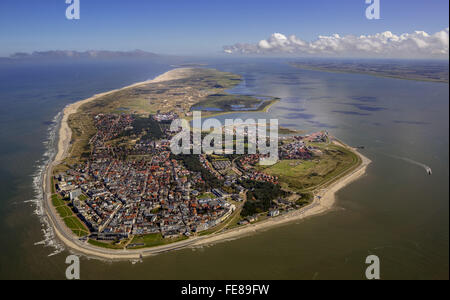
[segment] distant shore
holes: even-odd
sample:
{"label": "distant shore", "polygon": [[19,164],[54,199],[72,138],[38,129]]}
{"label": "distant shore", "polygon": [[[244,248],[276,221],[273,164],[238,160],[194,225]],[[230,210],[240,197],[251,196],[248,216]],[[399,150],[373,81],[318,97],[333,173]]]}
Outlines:
{"label": "distant shore", "polygon": [[348,149],[354,152],[362,160],[358,166],[327,186],[315,193],[313,202],[307,206],[291,212],[253,224],[235,228],[219,233],[195,237],[165,245],[141,249],[130,249],[116,250],[97,247],[80,240],[65,225],[53,206],[51,200],[51,180],[53,168],[59,164],[69,155],[72,133],[68,123],[69,116],[77,111],[81,105],[97,99],[101,97],[121,90],[151,83],[180,79],[189,75],[191,68],[179,68],[167,72],[151,80],[137,83],[126,87],[95,95],[87,99],[68,105],[64,110],[58,133],[58,143],[57,153],[53,161],[49,163],[43,176],[44,208],[57,238],[61,241],[71,250],[91,257],[109,260],[135,260],[148,256],[189,247],[195,247],[234,239],[276,226],[324,213],[331,209],[335,203],[335,193],[347,185],[364,175],[371,161],[354,149],[344,145]]}
{"label": "distant shore", "polygon": [[448,69],[443,78],[428,77],[424,75],[412,74],[403,74],[398,70],[390,70],[376,69],[376,66],[371,66],[372,68],[369,72],[369,70],[360,69],[356,67],[354,68],[350,68],[347,66],[337,64],[335,65],[329,65],[323,66],[319,64],[317,65],[311,64],[289,63],[294,67],[299,69],[331,73],[352,74],[358,74],[372,76],[382,78],[388,78],[404,80],[408,80],[424,82],[449,83],[448,76]]}

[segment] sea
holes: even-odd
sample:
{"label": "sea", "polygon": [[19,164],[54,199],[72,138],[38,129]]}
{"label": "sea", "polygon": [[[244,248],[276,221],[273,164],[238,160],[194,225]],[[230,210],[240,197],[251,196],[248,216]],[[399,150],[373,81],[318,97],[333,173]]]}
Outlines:
{"label": "sea", "polygon": [[189,248],[148,257],[139,262],[129,261],[112,262],[81,256],[80,267],[81,279],[365,279],[366,257],[375,254],[380,258],[381,279],[449,279],[449,87],[447,83],[422,82],[354,74],[331,73],[297,69],[289,64],[289,59],[247,58],[176,58],[160,59],[9,61],[0,61],[0,231],[2,239],[0,254],[0,279],[65,279],[66,257],[72,253],[56,239],[45,218],[42,206],[41,174],[46,164],[54,156],[58,126],[64,106],[95,94],[153,78],[183,63],[200,63],[212,68],[242,75],[243,82],[228,92],[240,94],[281,98],[267,113],[245,112],[219,116],[221,120],[228,118],[278,118],[280,126],[309,132],[325,130],[351,146],[364,147],[360,151],[373,161],[365,175],[338,192],[335,207],[324,214],[261,231],[237,239],[195,248]]}

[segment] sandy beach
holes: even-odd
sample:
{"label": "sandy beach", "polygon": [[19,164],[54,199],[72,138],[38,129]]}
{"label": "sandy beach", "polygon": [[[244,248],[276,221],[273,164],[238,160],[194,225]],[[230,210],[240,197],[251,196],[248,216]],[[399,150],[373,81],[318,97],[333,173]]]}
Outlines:
{"label": "sandy beach", "polygon": [[[68,124],[68,117],[77,111],[81,105],[120,90],[116,90],[105,92],[67,106],[64,111],[59,131],[58,150],[54,160],[47,168],[43,178],[45,206],[47,215],[56,235],[70,250],[90,257],[111,260],[133,260],[160,253],[190,247],[196,247],[234,239],[273,227],[327,212],[335,205],[335,193],[350,183],[364,175],[367,167],[371,161],[354,149],[350,149],[361,158],[361,164],[354,169],[326,187],[315,192],[315,197],[311,204],[301,209],[284,214],[280,216],[252,224],[211,235],[194,237],[178,242],[166,245],[136,250],[115,250],[96,247],[78,239],[64,224],[51,204],[50,195],[50,180],[53,167],[59,164],[70,152],[71,130]],[[178,79],[189,76],[191,68],[179,68],[167,72],[151,80],[138,83],[122,88],[125,89],[147,84]]]}
{"label": "sandy beach", "polygon": [[284,224],[324,213],[330,210],[335,205],[336,199],[335,195],[339,190],[363,176],[366,172],[367,167],[371,162],[371,160],[354,150],[361,158],[361,164],[355,169],[327,187],[322,189],[315,193],[315,198],[311,204],[301,209],[293,211],[289,213],[257,223],[244,226],[216,235],[212,235],[206,239],[197,242],[193,245],[198,246],[222,241],[235,239],[241,236],[250,234],[259,231],[266,230],[275,226]]}
{"label": "sandy beach", "polygon": [[68,125],[68,119],[70,115],[77,112],[78,108],[84,104],[95,100],[103,96],[111,94],[124,89],[132,88],[152,83],[156,83],[161,82],[179,79],[189,76],[191,68],[179,68],[167,72],[151,80],[146,81],[137,83],[121,88],[98,94],[84,100],[79,101],[69,105],[64,109],[59,132],[58,150],[55,158],[55,162],[59,162],[63,160],[67,155],[67,154],[70,149],[71,131]]}

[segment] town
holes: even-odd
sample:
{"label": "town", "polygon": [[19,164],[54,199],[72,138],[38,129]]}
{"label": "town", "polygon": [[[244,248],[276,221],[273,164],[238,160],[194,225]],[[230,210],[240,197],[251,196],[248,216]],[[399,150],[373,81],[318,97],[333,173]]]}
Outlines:
{"label": "town", "polygon": [[[89,239],[109,241],[118,241],[140,235],[159,234],[166,239],[195,235],[215,227],[224,222],[235,212],[238,207],[242,208],[240,225],[257,220],[257,214],[244,206],[258,199],[258,186],[254,183],[262,183],[264,187],[277,191],[263,208],[269,216],[278,216],[280,205],[290,209],[299,208],[294,204],[282,199],[287,193],[281,191],[277,177],[255,170],[263,154],[197,155],[174,155],[170,148],[170,138],[177,133],[170,130],[168,122],[177,118],[176,113],[158,114],[147,117],[124,114],[97,114],[93,119],[97,132],[89,141],[91,148],[90,155],[65,171],[54,174],[55,189],[62,199],[66,199],[76,215],[89,228]],[[321,132],[306,136],[292,136],[280,137],[280,159],[310,160],[316,151],[313,147],[307,146],[306,141],[323,142],[327,140],[327,132]],[[252,199],[246,199],[251,192]]]}

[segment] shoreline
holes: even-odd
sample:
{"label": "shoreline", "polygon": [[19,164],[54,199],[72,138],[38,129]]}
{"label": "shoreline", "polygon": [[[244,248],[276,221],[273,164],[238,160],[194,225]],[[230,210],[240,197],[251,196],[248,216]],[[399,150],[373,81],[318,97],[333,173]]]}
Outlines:
{"label": "shoreline", "polygon": [[197,246],[235,239],[258,231],[263,231],[273,227],[315,216],[328,212],[336,204],[336,193],[340,190],[361,177],[366,174],[367,167],[372,161],[355,150],[351,149],[361,158],[361,163],[356,168],[334,182],[333,182],[326,188],[319,190],[319,193],[315,193],[313,202],[306,206],[300,209],[272,218],[254,224],[250,224],[223,232],[215,236],[211,235],[208,240],[199,241],[193,246]]}
{"label": "shoreline", "polygon": [[63,116],[60,127],[58,133],[58,150],[56,155],[54,159],[56,161],[62,161],[67,155],[68,149],[70,145],[71,135],[72,133],[70,128],[68,125],[68,117],[72,114],[77,112],[78,108],[84,104],[95,100],[101,97],[123,90],[148,84],[179,79],[187,76],[189,72],[192,68],[178,68],[166,72],[158,76],[153,79],[145,81],[132,84],[119,89],[115,89],[105,92],[93,95],[93,96],[83,100],[78,101],[74,103],[67,105],[63,110]]}
{"label": "shoreline", "polygon": [[189,75],[190,68],[177,68],[169,71],[153,79],[137,83],[121,88],[98,94],[86,99],[76,102],[65,107],[63,113],[57,133],[57,153],[49,162],[42,175],[44,210],[55,235],[69,250],[94,258],[110,260],[138,260],[143,257],[150,256],[165,252],[211,244],[236,239],[258,231],[262,231],[280,225],[325,213],[333,207],[336,201],[336,192],[364,175],[371,161],[354,149],[346,146],[350,150],[354,152],[361,160],[358,166],[324,188],[315,193],[313,202],[303,208],[272,218],[259,222],[231,229],[220,233],[194,237],[181,241],[165,245],[148,248],[115,250],[93,246],[86,242],[79,240],[64,223],[57,213],[51,202],[51,180],[53,168],[66,158],[70,150],[72,132],[68,124],[68,117],[77,111],[80,106],[103,96],[125,89],[147,84],[179,79]]}
{"label": "shoreline", "polygon": [[438,83],[449,84],[449,80],[440,80],[442,79],[437,80],[429,78],[409,78],[403,77],[400,75],[396,75],[380,74],[367,72],[351,71],[333,69],[329,69],[317,67],[300,66],[296,66],[294,63],[292,66],[302,70],[313,71],[330,73],[341,74],[355,74],[371,76],[381,78],[393,79],[413,81],[422,82],[427,82]]}

